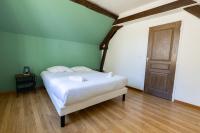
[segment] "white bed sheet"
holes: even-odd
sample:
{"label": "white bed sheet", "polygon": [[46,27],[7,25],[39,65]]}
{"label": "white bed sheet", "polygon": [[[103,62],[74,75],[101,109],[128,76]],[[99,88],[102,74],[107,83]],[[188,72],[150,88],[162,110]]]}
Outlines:
{"label": "white bed sheet", "polygon": [[[60,106],[65,106],[77,103],[78,102],[86,100],[93,97],[97,96],[116,90],[121,89],[127,85],[127,79],[123,77],[119,76],[114,76],[109,78],[106,73],[101,73],[96,71],[84,72],[71,72],[53,73],[46,71],[41,72],[41,76],[45,84],[46,89],[48,89],[48,92],[55,96],[59,99],[60,103],[59,101]],[[83,82],[71,81],[68,77],[71,76],[80,76],[84,77],[87,81]]]}

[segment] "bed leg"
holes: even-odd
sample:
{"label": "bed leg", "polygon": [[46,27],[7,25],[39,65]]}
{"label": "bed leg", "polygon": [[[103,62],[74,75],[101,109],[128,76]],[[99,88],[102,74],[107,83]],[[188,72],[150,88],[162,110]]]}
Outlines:
{"label": "bed leg", "polygon": [[61,124],[60,122],[62,128],[63,127],[65,126],[65,116],[61,116],[60,118],[61,122],[60,120]]}
{"label": "bed leg", "polygon": [[125,101],[126,94],[123,94],[122,99],[122,101]]}

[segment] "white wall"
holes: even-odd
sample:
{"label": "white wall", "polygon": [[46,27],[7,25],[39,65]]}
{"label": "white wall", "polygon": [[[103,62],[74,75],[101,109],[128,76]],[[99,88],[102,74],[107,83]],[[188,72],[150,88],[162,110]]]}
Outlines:
{"label": "white wall", "polygon": [[162,16],[164,17],[151,18],[147,20],[143,21],[132,22],[132,24],[127,25],[118,31],[118,33],[114,36],[109,45],[109,49],[107,55],[104,69],[107,71],[112,71],[117,74],[123,75],[127,77],[129,81],[128,85],[142,90],[144,89],[144,83],[146,62],[146,58],[148,42],[149,27],[155,26],[172,22],[178,21],[182,21],[181,33],[177,63],[177,69],[175,77],[174,90],[174,98],[178,100],[193,104],[200,106],[200,58],[200,24],[200,19],[197,18],[182,10],[181,12],[170,15]]}

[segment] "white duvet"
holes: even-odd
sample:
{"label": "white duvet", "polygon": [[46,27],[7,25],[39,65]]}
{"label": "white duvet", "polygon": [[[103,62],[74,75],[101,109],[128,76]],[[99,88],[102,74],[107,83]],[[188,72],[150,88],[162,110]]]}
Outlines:
{"label": "white duvet", "polygon": [[[119,76],[114,76],[110,77],[105,73],[101,73],[96,71],[82,72],[69,72],[53,73],[46,71],[41,72],[41,76],[45,84],[46,89],[55,96],[62,102],[62,106],[64,106],[74,104],[78,102],[83,101],[96,96],[101,95],[114,90],[121,89],[127,85],[127,79],[123,77]],[[79,82],[75,81],[69,79],[70,76],[80,76],[87,80],[83,82]]]}

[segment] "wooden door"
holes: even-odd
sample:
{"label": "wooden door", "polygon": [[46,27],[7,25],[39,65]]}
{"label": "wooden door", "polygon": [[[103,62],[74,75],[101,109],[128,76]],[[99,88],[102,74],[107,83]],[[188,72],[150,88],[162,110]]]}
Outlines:
{"label": "wooden door", "polygon": [[176,61],[178,49],[179,39],[180,33],[181,21],[177,22],[154,27],[150,28],[149,35],[149,40],[147,58],[146,70],[145,85],[145,92],[153,95],[156,96],[170,100],[172,99],[173,88],[174,80],[176,65]]}

